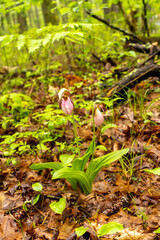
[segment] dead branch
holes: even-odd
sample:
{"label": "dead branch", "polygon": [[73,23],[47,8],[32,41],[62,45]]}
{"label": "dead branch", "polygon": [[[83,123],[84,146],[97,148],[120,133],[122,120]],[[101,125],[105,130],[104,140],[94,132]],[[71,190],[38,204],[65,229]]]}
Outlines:
{"label": "dead branch", "polygon": [[131,43],[130,42],[129,47],[135,51],[142,53],[148,53],[149,55],[151,45],[149,43],[148,47],[145,43],[144,45],[140,44],[136,43],[138,44]]}
{"label": "dead branch", "polygon": [[124,90],[128,90],[127,89],[132,87],[143,80],[147,79],[147,78],[152,76],[159,77],[160,75],[160,65],[152,64],[153,65],[148,64],[147,65],[142,67],[136,71],[134,72],[130,75],[124,78],[113,86],[113,87],[103,94],[102,97],[106,96],[108,97],[112,95],[117,93],[124,92]]}
{"label": "dead branch", "polygon": [[96,16],[98,15],[93,14],[87,10],[86,9],[86,13],[90,15],[92,17],[96,19],[101,22],[102,22],[106,25],[110,27],[110,28],[120,32],[127,36],[131,37],[131,38],[136,40],[138,42],[145,43],[145,41],[135,35],[135,34],[127,32],[124,30],[113,25],[109,23],[110,22],[106,20],[101,18],[102,17]]}
{"label": "dead branch", "polygon": [[117,64],[114,59],[109,56],[107,57],[106,61],[102,60],[101,59],[101,58],[96,55],[97,54],[92,53],[92,56],[96,59],[101,63],[104,65],[106,65],[107,61],[108,62],[113,66],[116,66]]}
{"label": "dead branch", "polygon": [[142,64],[139,65],[139,67],[145,65],[145,63],[149,62],[152,63],[154,62],[154,58],[156,55],[160,55],[160,49],[157,45],[159,44],[156,42],[155,43],[151,43],[153,44],[148,46],[144,45],[136,44],[131,44],[129,45],[132,49],[142,53],[149,53],[149,58],[145,60]]}
{"label": "dead branch", "polygon": [[[128,89],[134,86],[138,83],[150,77],[160,77],[160,65],[158,65],[154,62],[154,58],[157,53],[157,43],[153,43],[150,49],[150,57],[144,62],[138,67],[140,68],[135,69],[127,76],[122,79],[109,89],[102,94],[102,97],[106,96],[109,97],[117,93],[122,93]],[[160,50],[160,49],[158,50],[159,52]],[[146,63],[147,61],[147,65]]]}
{"label": "dead branch", "polygon": [[[147,45],[137,44],[130,43],[132,44],[129,44],[129,47],[135,51],[142,53],[146,53],[149,54],[150,53],[151,45],[152,44]],[[157,55],[160,55],[160,49],[157,45],[156,52],[153,54]]]}
{"label": "dead branch", "polygon": [[101,58],[96,55],[97,54],[92,53],[92,56],[100,62],[98,63],[102,63],[104,66],[106,63],[106,61],[101,60]]}

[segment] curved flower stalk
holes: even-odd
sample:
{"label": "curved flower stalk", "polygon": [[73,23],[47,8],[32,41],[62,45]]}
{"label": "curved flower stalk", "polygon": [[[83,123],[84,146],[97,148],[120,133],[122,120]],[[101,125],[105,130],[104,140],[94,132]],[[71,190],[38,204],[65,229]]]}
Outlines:
{"label": "curved flower stalk", "polygon": [[74,130],[74,136],[76,141],[78,154],[80,158],[80,151],[78,141],[77,131],[75,121],[73,112],[74,106],[73,102],[71,98],[70,92],[65,88],[62,88],[59,92],[58,94],[59,100],[58,100],[60,108],[62,109],[64,113],[70,115],[72,114],[72,119]]}
{"label": "curved flower stalk", "polygon": [[104,117],[102,112],[100,111],[104,111],[103,107],[105,106],[102,103],[98,104],[99,103],[94,103],[92,111],[93,125],[93,147],[92,158],[91,162],[93,161],[95,148],[96,147],[95,144],[96,137],[95,130],[95,124],[98,128],[99,127],[103,124],[104,120]]}

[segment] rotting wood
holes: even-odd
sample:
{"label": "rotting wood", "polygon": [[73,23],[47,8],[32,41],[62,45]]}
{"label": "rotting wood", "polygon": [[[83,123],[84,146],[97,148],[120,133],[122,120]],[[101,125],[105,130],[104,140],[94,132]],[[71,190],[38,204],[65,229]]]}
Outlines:
{"label": "rotting wood", "polygon": [[132,87],[144,80],[145,80],[150,77],[160,77],[160,65],[156,64],[156,62],[154,62],[154,58],[157,53],[159,53],[159,48],[157,51],[157,43],[153,43],[150,48],[150,54],[149,58],[142,63],[137,70],[135,69],[127,76],[123,78],[123,79],[119,81],[114,85],[102,94],[101,97],[107,96],[108,97],[112,96],[115,94],[117,94],[124,93],[127,89]]}

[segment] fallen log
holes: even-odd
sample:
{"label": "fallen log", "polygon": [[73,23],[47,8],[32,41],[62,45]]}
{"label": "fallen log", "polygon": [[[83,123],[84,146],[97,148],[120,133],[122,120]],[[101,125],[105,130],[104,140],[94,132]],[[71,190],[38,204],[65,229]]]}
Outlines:
{"label": "fallen log", "polygon": [[121,93],[134,86],[138,83],[142,81],[143,80],[147,79],[147,78],[152,76],[153,77],[160,77],[160,65],[154,64],[148,64],[144,66],[137,70],[135,70],[128,75],[130,76],[125,77],[121,80],[118,82],[113,86],[102,94],[101,97],[107,96],[108,97],[112,96],[112,95],[117,93]]}
{"label": "fallen log", "polygon": [[160,65],[159,65],[155,62],[154,61],[155,56],[160,52],[160,50],[157,46],[157,43],[153,43],[150,48],[150,54],[149,58],[142,63],[140,64],[139,68],[135,69],[131,72],[125,77],[110,88],[101,95],[101,97],[107,96],[108,97],[112,96],[115,94],[120,93],[124,93],[127,89],[132,87],[144,80],[145,80],[150,77],[160,77]]}

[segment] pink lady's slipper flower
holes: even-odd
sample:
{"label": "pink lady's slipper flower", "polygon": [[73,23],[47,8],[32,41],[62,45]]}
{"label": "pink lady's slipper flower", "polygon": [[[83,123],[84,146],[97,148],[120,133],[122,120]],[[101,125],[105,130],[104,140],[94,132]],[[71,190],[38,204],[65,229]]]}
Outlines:
{"label": "pink lady's slipper flower", "polygon": [[61,109],[62,109],[65,114],[69,114],[69,116],[72,112],[74,107],[74,105],[71,99],[70,94],[68,90],[64,88],[63,88],[59,91],[58,95],[59,99],[59,105]]}
{"label": "pink lady's slipper flower", "polygon": [[102,125],[104,121],[104,117],[101,111],[102,109],[103,111],[103,105],[102,104],[98,105],[96,108],[95,106],[94,115],[94,121],[96,126],[101,126]]}

